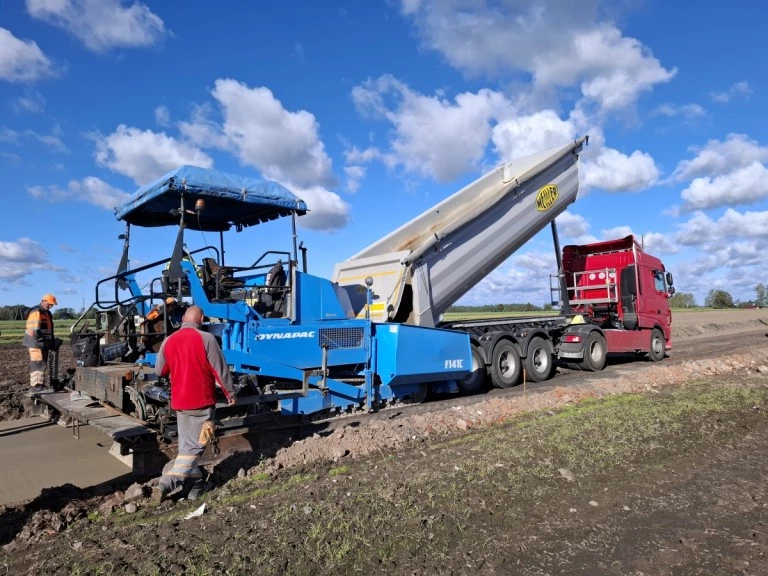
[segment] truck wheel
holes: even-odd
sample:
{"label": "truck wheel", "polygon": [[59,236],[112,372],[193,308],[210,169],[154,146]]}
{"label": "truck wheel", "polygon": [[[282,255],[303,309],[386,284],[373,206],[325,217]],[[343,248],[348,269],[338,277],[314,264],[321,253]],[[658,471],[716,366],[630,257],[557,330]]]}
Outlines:
{"label": "truck wheel", "polygon": [[659,329],[655,329],[651,330],[650,347],[648,354],[649,359],[654,362],[661,361],[665,355],[665,339],[662,333]]}
{"label": "truck wheel", "polygon": [[584,356],[580,365],[583,370],[595,372],[600,371],[604,368],[607,358],[607,352],[605,339],[597,332],[593,331],[588,336],[584,344]]}
{"label": "truck wheel", "polygon": [[472,365],[470,374],[465,379],[458,381],[458,385],[460,393],[466,395],[470,395],[478,392],[481,388],[485,380],[486,372],[483,356],[477,346],[472,346],[471,350],[472,358]]}
{"label": "truck wheel", "polygon": [[517,347],[514,343],[508,340],[501,340],[496,345],[493,352],[491,368],[491,380],[494,386],[498,388],[508,388],[517,384],[519,380],[521,372],[521,362]]}
{"label": "truck wheel", "polygon": [[534,382],[540,382],[549,379],[552,375],[554,364],[552,355],[546,341],[542,338],[537,336],[531,339],[528,346],[528,352],[525,361],[525,367],[528,379]]}

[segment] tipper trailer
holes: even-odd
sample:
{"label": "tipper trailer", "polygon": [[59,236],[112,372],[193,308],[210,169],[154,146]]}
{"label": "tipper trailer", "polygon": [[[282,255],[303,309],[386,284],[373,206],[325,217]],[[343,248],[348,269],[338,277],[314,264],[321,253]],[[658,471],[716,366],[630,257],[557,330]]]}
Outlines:
{"label": "tipper trailer", "polygon": [[[582,246],[566,246],[561,256],[555,218],[577,199],[579,188],[577,155],[586,138],[567,146],[513,161],[489,173],[340,264],[334,270],[333,280],[347,290],[357,316],[368,314],[375,320],[462,330],[470,334],[472,345],[472,373],[457,384],[463,393],[474,393],[482,387],[487,374],[496,387],[515,386],[523,375],[536,382],[551,378],[557,358],[571,366],[594,371],[604,368],[607,352],[646,352],[652,360],[660,360],[671,347],[671,316],[668,298],[673,292],[672,277],[658,259],[645,253],[633,237]],[[443,314],[481,280],[546,226],[551,225],[558,270],[552,292],[562,313],[555,317],[503,318],[457,322],[441,322]],[[366,305],[362,283],[364,278],[374,278],[371,306]]]}
{"label": "tipper trailer", "polygon": [[[579,195],[578,160],[585,138],[564,146],[502,165],[337,267],[331,281],[307,273],[306,250],[297,244],[296,221],[308,207],[282,185],[185,166],[142,188],[115,211],[125,224],[124,249],[117,273],[98,282],[92,309],[100,316],[96,327],[89,326],[85,313],[73,327],[72,342],[78,366],[65,391],[35,394],[36,398],[71,419],[98,427],[117,441],[123,453],[133,454],[135,471],[147,470],[148,464],[137,465],[137,457],[168,446],[175,438],[175,417],[169,403],[169,382],[154,375],[154,361],[162,339],[179,327],[183,312],[191,303],[201,307],[206,317],[204,328],[218,337],[236,384],[237,404],[231,408],[222,401],[217,404],[218,435],[224,438],[274,426],[278,416],[284,421],[327,412],[374,408],[396,401],[422,402],[428,391],[474,393],[480,388],[487,368],[495,385],[512,385],[517,381],[515,361],[523,361],[532,380],[550,377],[555,355],[578,362],[598,337],[614,343],[610,330],[639,332],[635,340],[625,336],[622,343],[640,351],[651,350],[639,340],[652,338],[640,304],[631,309],[623,305],[625,293],[619,284],[602,305],[578,301],[583,279],[559,275],[565,311],[558,317],[519,322],[507,319],[481,328],[477,323],[441,323],[441,314],[534,235],[556,219]],[[292,246],[287,250],[266,249],[252,264],[225,264],[224,234],[283,217],[293,218]],[[129,255],[132,227],[177,226],[178,235],[170,255],[149,264],[131,268]],[[219,245],[186,250],[186,229],[219,232]],[[586,256],[576,250],[572,261],[577,268]],[[635,270],[639,269],[638,248],[632,242]],[[630,329],[631,314],[637,315],[637,325]],[[586,367],[603,368],[598,361]]]}

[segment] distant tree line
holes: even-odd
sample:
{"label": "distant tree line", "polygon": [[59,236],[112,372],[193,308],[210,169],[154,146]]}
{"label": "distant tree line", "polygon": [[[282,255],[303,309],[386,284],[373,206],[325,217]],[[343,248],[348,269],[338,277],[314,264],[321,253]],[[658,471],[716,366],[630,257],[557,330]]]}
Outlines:
{"label": "distant tree line", "polygon": [[[755,298],[751,300],[744,300],[734,299],[729,292],[721,289],[711,289],[705,298],[703,306],[717,309],[736,308],[768,308],[768,285],[759,282],[754,288]],[[540,306],[529,303],[523,304],[499,304],[475,306],[451,306],[447,312],[460,313],[491,312],[525,312],[546,311],[553,310],[551,303]],[[677,292],[669,300],[670,306],[677,309],[684,308],[695,308],[699,306],[693,293]]]}
{"label": "distant tree line", "polygon": [[524,312],[549,311],[553,308],[551,304],[546,304],[542,306],[538,306],[531,303],[520,304],[518,303],[510,304],[499,304],[472,306],[462,305],[455,305],[450,307],[446,312],[453,313],[464,313],[487,312]]}
{"label": "distant tree line", "polygon": [[[12,305],[0,306],[0,321],[5,320],[23,320],[26,312],[32,307],[31,305],[18,304]],[[52,312],[54,320],[76,319],[82,314],[83,310],[77,311],[75,309],[66,307],[56,307]],[[89,317],[95,318],[95,311],[91,311]]]}
{"label": "distant tree line", "polygon": [[[711,289],[707,294],[704,301],[704,306],[717,309],[736,308],[763,308],[768,307],[768,287],[763,283],[759,283],[754,287],[755,294],[755,298],[751,300],[744,300],[734,299],[728,291],[720,289]],[[676,308],[690,308],[697,307],[694,295],[691,293],[677,292],[669,299],[671,307]]]}

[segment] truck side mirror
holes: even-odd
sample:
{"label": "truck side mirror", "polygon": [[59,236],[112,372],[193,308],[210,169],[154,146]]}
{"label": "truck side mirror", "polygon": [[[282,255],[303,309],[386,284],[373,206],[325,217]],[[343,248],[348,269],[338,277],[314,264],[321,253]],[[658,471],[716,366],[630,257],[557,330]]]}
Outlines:
{"label": "truck side mirror", "polygon": [[671,272],[666,272],[666,281],[668,286],[672,286],[673,284],[673,277]]}
{"label": "truck side mirror", "polygon": [[669,286],[668,291],[668,293],[670,297],[674,295],[676,291],[674,287],[673,286]]}

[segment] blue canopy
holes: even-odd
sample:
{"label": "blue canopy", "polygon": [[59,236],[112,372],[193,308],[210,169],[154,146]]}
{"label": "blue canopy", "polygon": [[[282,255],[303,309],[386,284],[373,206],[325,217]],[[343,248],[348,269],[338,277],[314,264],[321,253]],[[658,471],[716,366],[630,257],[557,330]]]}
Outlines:
{"label": "blue canopy", "polygon": [[199,213],[185,214],[185,226],[191,229],[207,231],[224,231],[234,225],[238,229],[292,214],[303,215],[307,210],[307,204],[279,183],[223,173],[215,170],[186,165],[172,171],[135,192],[126,202],[115,209],[116,217],[133,225],[150,227],[179,224],[180,199],[183,195],[185,210],[193,210],[198,199],[205,200],[205,208]]}

